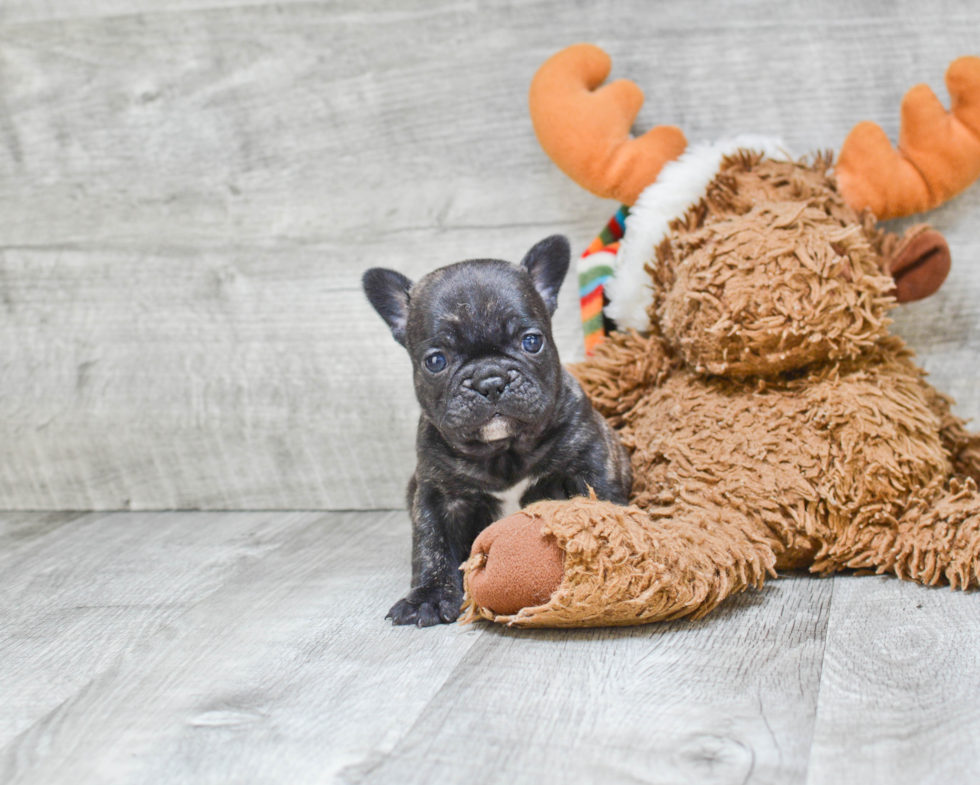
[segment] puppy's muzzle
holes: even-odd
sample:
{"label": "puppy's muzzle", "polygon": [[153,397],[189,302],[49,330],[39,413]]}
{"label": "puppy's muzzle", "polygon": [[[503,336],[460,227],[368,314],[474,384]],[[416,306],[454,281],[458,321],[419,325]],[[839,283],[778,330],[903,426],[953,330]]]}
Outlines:
{"label": "puppy's muzzle", "polygon": [[506,390],[509,380],[502,374],[498,372],[491,372],[473,380],[473,388],[482,396],[492,403],[496,403]]}

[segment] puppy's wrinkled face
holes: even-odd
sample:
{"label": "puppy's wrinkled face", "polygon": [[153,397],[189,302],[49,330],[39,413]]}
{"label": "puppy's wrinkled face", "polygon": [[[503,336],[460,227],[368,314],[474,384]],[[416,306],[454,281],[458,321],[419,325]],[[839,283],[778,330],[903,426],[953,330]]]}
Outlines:
{"label": "puppy's wrinkled face", "polygon": [[561,384],[560,364],[552,339],[549,313],[527,272],[506,262],[482,260],[459,263],[439,270],[422,279],[414,292],[407,327],[408,345],[412,354],[415,388],[421,406],[450,443],[460,444],[473,441],[496,442],[533,430],[548,419]]}
{"label": "puppy's wrinkled face", "polygon": [[412,359],[415,388],[422,410],[449,443],[462,447],[470,444],[505,445],[511,440],[532,440],[547,424],[562,386],[562,371],[551,333],[551,318],[571,256],[566,238],[553,235],[534,246],[519,266],[497,260],[464,261],[435,271],[415,284],[396,271],[374,268],[364,275],[364,288],[370,302],[389,325],[396,340],[404,345]]}

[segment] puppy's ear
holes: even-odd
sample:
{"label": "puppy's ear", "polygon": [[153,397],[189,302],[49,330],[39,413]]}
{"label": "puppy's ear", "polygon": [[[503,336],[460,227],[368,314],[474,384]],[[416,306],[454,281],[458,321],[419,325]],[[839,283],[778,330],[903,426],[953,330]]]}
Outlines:
{"label": "puppy's ear", "polygon": [[388,325],[396,341],[404,346],[412,281],[397,271],[383,268],[373,268],[366,271],[362,279],[362,285],[369,302]]}
{"label": "puppy's ear", "polygon": [[536,289],[544,301],[550,316],[556,311],[558,293],[568,269],[570,261],[570,246],[567,238],[561,235],[552,235],[537,243],[527,254],[520,264],[530,274]]}

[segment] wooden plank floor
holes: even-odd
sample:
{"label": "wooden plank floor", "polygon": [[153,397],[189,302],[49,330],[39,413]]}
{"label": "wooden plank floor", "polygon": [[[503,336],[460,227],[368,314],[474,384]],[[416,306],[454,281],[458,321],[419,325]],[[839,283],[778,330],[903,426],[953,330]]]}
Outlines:
{"label": "wooden plank floor", "polygon": [[383,614],[408,584],[409,525],[404,511],[329,513],[0,513],[0,783],[204,782],[319,783],[874,783],[977,782],[980,768],[980,597],[873,576],[787,577],[729,601],[707,619],[616,630],[520,632],[483,624],[422,629],[390,627]]}

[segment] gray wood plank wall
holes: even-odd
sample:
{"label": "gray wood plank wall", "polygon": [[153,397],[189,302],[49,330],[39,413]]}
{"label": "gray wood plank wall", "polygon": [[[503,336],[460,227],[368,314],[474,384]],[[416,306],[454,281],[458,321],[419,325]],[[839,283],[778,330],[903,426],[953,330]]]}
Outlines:
{"label": "gray wood plank wall", "polygon": [[[855,121],[873,118],[895,138],[902,92],[925,80],[945,99],[943,68],[958,53],[980,53],[980,6],[974,0],[829,2],[524,2],[260,2],[256,0],[6,0],[0,3],[0,509],[399,508],[412,463],[415,417],[407,360],[359,293],[359,276],[370,265],[392,266],[414,276],[464,257],[491,256],[516,260],[537,238],[561,230],[579,253],[616,208],[569,183],[538,148],[526,115],[526,90],[535,68],[556,49],[580,40],[594,40],[614,56],[614,75],[632,77],[648,94],[637,127],[676,122],[696,141],[742,130],[779,135],[794,152],[837,147]],[[955,395],[964,416],[980,417],[980,186],[926,217],[950,240],[956,268],[940,295],[898,313],[896,329],[911,341],[938,387]],[[567,360],[580,353],[574,283],[569,279],[557,316],[560,347]]]}

